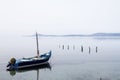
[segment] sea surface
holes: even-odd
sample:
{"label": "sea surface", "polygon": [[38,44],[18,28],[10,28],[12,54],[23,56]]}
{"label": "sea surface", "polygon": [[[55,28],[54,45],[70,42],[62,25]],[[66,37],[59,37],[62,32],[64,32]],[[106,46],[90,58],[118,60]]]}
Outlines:
{"label": "sea surface", "polygon": [[52,55],[50,60],[49,61],[49,66],[46,66],[42,68],[33,69],[35,68],[25,70],[9,71],[6,70],[6,66],[9,60],[13,57],[17,59],[25,57],[29,57],[36,56],[36,42],[35,37],[30,37],[21,36],[17,37],[7,37],[1,38],[0,43],[0,80],[120,80],[120,38],[112,37],[108,38],[104,37],[39,37],[39,46],[40,54],[46,53],[47,52],[51,50],[52,51]]}

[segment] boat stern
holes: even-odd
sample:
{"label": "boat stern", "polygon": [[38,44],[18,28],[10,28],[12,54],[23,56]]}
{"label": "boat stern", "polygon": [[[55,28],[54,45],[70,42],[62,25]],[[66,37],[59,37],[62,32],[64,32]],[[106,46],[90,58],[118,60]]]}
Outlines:
{"label": "boat stern", "polygon": [[11,59],[8,63],[6,67],[7,67],[7,70],[12,70],[16,69],[16,59],[15,58],[11,58]]}

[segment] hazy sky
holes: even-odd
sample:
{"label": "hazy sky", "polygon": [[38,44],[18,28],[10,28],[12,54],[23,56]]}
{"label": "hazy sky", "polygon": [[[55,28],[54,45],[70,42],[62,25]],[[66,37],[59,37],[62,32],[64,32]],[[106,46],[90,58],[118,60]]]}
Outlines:
{"label": "hazy sky", "polygon": [[120,0],[0,0],[0,35],[6,34],[9,35],[15,35],[32,34],[36,31],[37,31],[42,34],[87,34],[99,32],[120,32]]}

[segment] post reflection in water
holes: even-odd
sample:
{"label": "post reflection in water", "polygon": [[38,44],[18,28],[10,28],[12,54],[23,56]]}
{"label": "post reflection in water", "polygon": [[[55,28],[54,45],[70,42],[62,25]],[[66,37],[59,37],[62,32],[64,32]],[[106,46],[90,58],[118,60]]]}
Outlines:
{"label": "post reflection in water", "polygon": [[44,64],[38,66],[25,68],[16,70],[13,70],[9,71],[9,72],[11,76],[15,76],[17,72],[18,73],[22,73],[35,70],[36,71],[37,71],[36,75],[37,73],[37,80],[39,80],[39,70],[43,69],[47,69],[51,70],[52,67],[51,66],[48,62]]}
{"label": "post reflection in water", "polygon": [[75,45],[73,45],[73,50],[75,50]]}
{"label": "post reflection in water", "polygon": [[69,44],[67,47],[68,51],[69,49]]}

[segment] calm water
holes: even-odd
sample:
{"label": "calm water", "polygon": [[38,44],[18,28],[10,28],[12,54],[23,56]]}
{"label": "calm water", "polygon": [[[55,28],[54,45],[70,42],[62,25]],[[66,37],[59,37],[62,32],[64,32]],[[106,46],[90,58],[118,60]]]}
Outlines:
{"label": "calm water", "polygon": [[0,80],[120,80],[120,40],[119,38],[115,39],[111,38],[112,39],[95,38],[91,38],[71,37],[40,37],[39,39],[39,43],[40,53],[44,53],[50,51],[51,49],[52,53],[52,56],[49,62],[50,65],[46,67],[35,69],[24,70],[18,71],[14,71],[12,72],[6,71],[6,65],[8,61],[9,61],[11,57],[15,57],[16,59],[24,57],[28,57],[35,56],[36,54],[36,43],[34,38],[32,37],[23,37],[19,36],[21,37],[2,38],[0,44],[1,42],[0,49]]}

